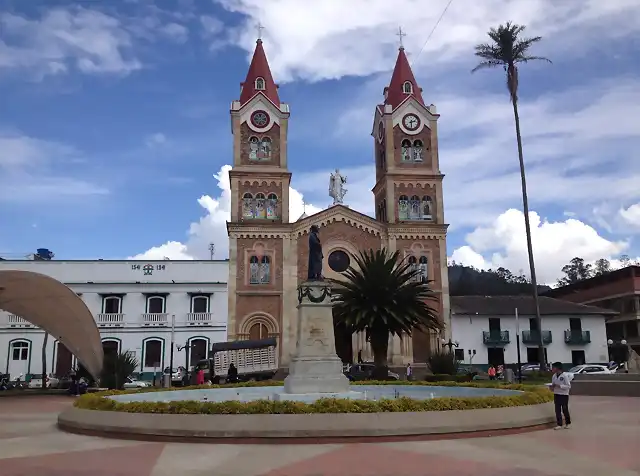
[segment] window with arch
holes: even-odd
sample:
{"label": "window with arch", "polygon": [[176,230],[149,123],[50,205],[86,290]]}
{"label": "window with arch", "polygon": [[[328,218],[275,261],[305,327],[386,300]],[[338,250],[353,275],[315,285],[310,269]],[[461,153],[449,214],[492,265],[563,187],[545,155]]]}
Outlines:
{"label": "window with arch", "polygon": [[422,199],[422,219],[432,219],[433,215],[433,202],[430,196],[424,196]]}
{"label": "window with arch", "polygon": [[421,282],[426,283],[428,280],[428,261],[426,256],[421,256],[418,261],[419,279]]}
{"label": "window with arch", "polygon": [[414,140],[413,145],[412,158],[414,162],[423,162],[423,142],[420,140]]}
{"label": "window with arch", "polygon": [[408,260],[409,268],[410,271],[414,272],[418,270],[417,258],[414,256],[409,256]]}
{"label": "window with arch", "polygon": [[254,214],[255,218],[266,218],[266,196],[262,193],[256,193],[254,200]]}
{"label": "window with arch", "polygon": [[146,313],[151,314],[162,314],[166,312],[166,306],[165,308],[166,301],[164,296],[147,296]]}
{"label": "window with arch", "polygon": [[410,81],[406,81],[403,85],[403,93],[406,94],[412,94],[413,92],[413,86],[411,82]]}
{"label": "window with arch", "polygon": [[120,350],[120,345],[119,341],[115,340],[103,340],[102,343],[103,352],[105,357],[109,355],[113,356],[118,354]]}
{"label": "window with arch", "polygon": [[210,300],[209,296],[193,296],[191,300],[191,313],[208,313],[210,308]]}
{"label": "window with arch", "polygon": [[398,212],[399,220],[408,220],[409,218],[409,200],[408,196],[404,195],[399,196],[398,207]]}
{"label": "window with arch", "polygon": [[249,138],[249,160],[258,160],[258,156],[260,147],[260,141],[257,137],[253,136]]}
{"label": "window with arch", "polygon": [[278,214],[277,210],[278,206],[278,198],[275,193],[271,193],[267,195],[266,208],[266,218],[270,219],[277,218]]}
{"label": "window with arch", "polygon": [[421,200],[419,196],[413,194],[409,201],[409,219],[414,220],[421,219]]}
{"label": "window with arch", "polygon": [[272,146],[272,142],[270,137],[263,137],[260,143],[258,154],[258,160],[270,160],[271,156]]}
{"label": "window with arch", "polygon": [[252,255],[249,260],[250,275],[249,284],[268,284],[270,281],[270,257],[266,255],[260,256]]}
{"label": "window with arch", "polygon": [[11,357],[13,361],[24,361],[28,360],[29,354],[29,346],[30,348],[29,342],[23,341],[15,341],[11,343],[12,352],[11,353],[12,357]]}
{"label": "window with arch", "polygon": [[404,139],[401,143],[401,160],[404,162],[411,162],[412,160],[412,152],[411,141],[408,139]]}
{"label": "window with arch", "polygon": [[254,218],[254,202],[252,193],[244,193],[242,201],[242,216],[245,218]]}
{"label": "window with arch", "polygon": [[153,368],[161,368],[162,364],[162,341],[155,339],[150,339],[145,341],[144,346],[144,367]]}
{"label": "window with arch", "polygon": [[208,340],[201,338],[195,338],[190,341],[190,365],[196,365],[200,361],[207,358],[208,352]]}
{"label": "window with arch", "polygon": [[250,327],[249,332],[249,340],[256,340],[265,339],[269,337],[268,327],[262,322],[256,322]]}
{"label": "window with arch", "polygon": [[120,314],[122,311],[122,298],[119,296],[103,296],[103,314]]}
{"label": "window with arch", "polygon": [[258,90],[265,90],[265,81],[262,77],[258,77],[255,81],[255,89]]}

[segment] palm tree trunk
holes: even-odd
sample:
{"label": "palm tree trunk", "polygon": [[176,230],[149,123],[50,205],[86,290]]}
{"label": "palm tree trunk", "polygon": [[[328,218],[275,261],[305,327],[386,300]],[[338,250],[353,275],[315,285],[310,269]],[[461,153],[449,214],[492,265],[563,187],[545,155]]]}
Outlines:
{"label": "palm tree trunk", "polygon": [[388,354],[389,334],[388,329],[383,328],[381,329],[372,329],[370,339],[374,360],[375,368],[372,377],[377,380],[386,380],[388,377],[387,358]]}
{"label": "palm tree trunk", "polygon": [[528,200],[526,184],[525,167],[524,163],[522,142],[518,109],[517,103],[517,99],[512,93],[512,103],[513,107],[516,131],[520,170],[522,191],[523,208],[525,223],[525,229],[532,288],[532,292],[535,310],[535,318],[537,323],[539,339],[538,346],[540,363],[541,367],[546,363],[542,333],[542,326],[540,313],[538,293],[534,259],[531,235]]}
{"label": "palm tree trunk", "polygon": [[42,388],[46,390],[47,374],[47,356],[46,352],[47,350],[48,336],[49,336],[47,332],[45,332],[42,348],[41,356],[42,362]]}

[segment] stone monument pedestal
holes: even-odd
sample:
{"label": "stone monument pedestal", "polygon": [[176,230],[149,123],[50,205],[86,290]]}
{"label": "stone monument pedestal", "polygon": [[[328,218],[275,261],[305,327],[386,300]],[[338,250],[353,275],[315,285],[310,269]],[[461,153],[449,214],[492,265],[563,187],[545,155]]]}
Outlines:
{"label": "stone monument pedestal", "polygon": [[275,395],[275,400],[290,400],[312,402],[320,398],[339,398],[362,399],[365,394],[350,390],[349,380],[343,373],[343,363],[336,354],[332,311],[331,290],[329,283],[322,281],[307,281],[298,286],[298,321],[296,350],[289,367],[289,374],[284,381],[284,392]]}

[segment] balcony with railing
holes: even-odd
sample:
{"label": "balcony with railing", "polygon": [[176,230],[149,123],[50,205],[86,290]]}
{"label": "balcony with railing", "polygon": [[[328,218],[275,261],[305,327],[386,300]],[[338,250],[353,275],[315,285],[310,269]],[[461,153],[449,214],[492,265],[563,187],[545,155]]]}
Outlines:
{"label": "balcony with railing", "polygon": [[544,345],[549,345],[552,341],[552,334],[550,330],[544,330],[540,333],[539,331],[533,330],[523,330],[522,333],[522,342],[525,344],[533,344],[537,345],[540,341],[540,334],[542,334],[542,341]]}
{"label": "balcony with railing", "polygon": [[187,313],[186,324],[189,326],[207,326],[212,325],[213,321],[213,313],[207,312],[193,312],[191,313]]}
{"label": "balcony with railing", "polygon": [[590,331],[576,330],[565,330],[564,335],[565,343],[569,345],[580,345],[587,344],[591,342]]}
{"label": "balcony with railing", "polygon": [[33,324],[21,317],[14,314],[5,313],[5,317],[4,322],[6,326],[13,328],[28,328],[35,327]]}
{"label": "balcony with railing", "polygon": [[96,317],[96,322],[99,327],[122,327],[125,322],[125,314],[121,313],[99,313]]}
{"label": "balcony with railing", "polygon": [[507,344],[510,342],[510,338],[509,331],[483,331],[483,344],[491,346],[502,346]]}
{"label": "balcony with railing", "polygon": [[169,313],[143,313],[141,316],[141,324],[144,326],[165,326],[169,324]]}

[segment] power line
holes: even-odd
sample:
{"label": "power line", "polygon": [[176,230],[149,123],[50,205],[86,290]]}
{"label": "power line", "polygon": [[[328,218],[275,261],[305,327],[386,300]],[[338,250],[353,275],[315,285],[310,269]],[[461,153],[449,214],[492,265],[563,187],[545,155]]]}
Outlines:
{"label": "power line", "polygon": [[443,11],[429,34],[422,47],[418,53],[414,58],[413,64],[414,63],[415,63],[425,48],[427,44],[431,38],[433,34],[439,25],[444,16],[451,5],[453,1],[454,0],[449,0]]}

